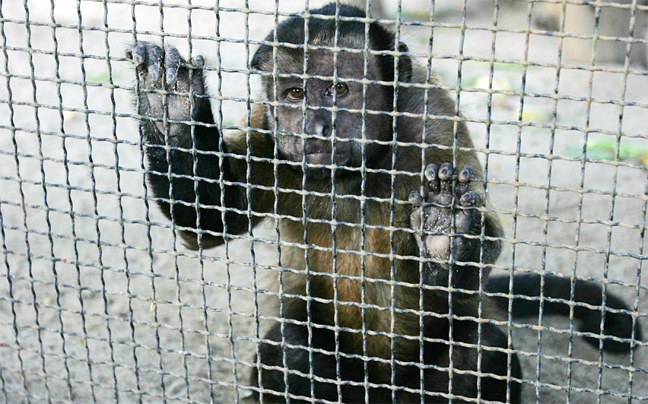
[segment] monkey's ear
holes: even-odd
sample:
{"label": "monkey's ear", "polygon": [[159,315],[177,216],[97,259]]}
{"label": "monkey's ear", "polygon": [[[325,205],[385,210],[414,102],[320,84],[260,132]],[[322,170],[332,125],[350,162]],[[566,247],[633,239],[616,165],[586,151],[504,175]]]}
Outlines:
{"label": "monkey's ear", "polygon": [[413,73],[412,71],[413,67],[412,65],[412,61],[408,53],[409,49],[407,45],[403,42],[399,42],[397,50],[400,53],[399,58],[399,76],[398,78],[399,82],[404,82],[408,83],[411,82]]}

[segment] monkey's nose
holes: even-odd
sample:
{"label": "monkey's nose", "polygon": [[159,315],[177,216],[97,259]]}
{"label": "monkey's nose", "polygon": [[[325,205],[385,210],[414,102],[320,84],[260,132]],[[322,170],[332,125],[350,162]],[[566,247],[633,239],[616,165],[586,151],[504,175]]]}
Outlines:
{"label": "monkey's nose", "polygon": [[331,127],[328,125],[320,124],[316,124],[315,129],[315,134],[325,137],[329,136],[331,131]]}

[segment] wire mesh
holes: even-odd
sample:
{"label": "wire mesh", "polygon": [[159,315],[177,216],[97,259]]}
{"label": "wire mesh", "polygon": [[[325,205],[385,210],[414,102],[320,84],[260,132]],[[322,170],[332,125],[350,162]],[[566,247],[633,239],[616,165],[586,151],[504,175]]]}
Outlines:
{"label": "wire mesh", "polygon": [[[305,173],[288,189],[280,180],[284,163],[306,172],[313,165],[305,158],[289,162],[276,140],[269,155],[258,157],[251,146],[257,134],[299,138],[304,149],[309,137],[308,118],[302,121],[301,131],[286,134],[277,118],[258,129],[253,114],[259,104],[279,115],[278,23],[295,16],[309,17],[325,1],[239,0],[202,1],[26,0],[0,3],[0,73],[0,233],[3,254],[0,275],[0,403],[85,402],[243,403],[273,400],[340,403],[346,386],[362,386],[369,403],[370,387],[383,386],[394,403],[405,389],[416,394],[420,401],[463,397],[461,390],[438,396],[425,390],[424,317],[423,293],[416,296],[417,335],[400,336],[396,318],[408,310],[398,307],[397,296],[405,290],[425,290],[425,279],[406,285],[398,280],[399,263],[410,259],[422,273],[426,260],[395,247],[403,233],[416,233],[397,214],[407,202],[394,191],[403,177],[423,178],[424,164],[408,172],[399,171],[397,149],[416,148],[415,162],[437,145],[393,137],[374,142],[390,149],[387,167],[372,167],[366,121],[383,113],[397,134],[399,96],[409,85],[398,80],[400,52],[396,52],[393,105],[379,111],[368,109],[369,42],[355,50],[365,55],[356,83],[363,89],[362,128],[358,128],[361,165],[352,168],[330,164],[328,192],[310,192]],[[506,333],[507,377],[510,382],[513,355],[522,363],[522,402],[648,402],[648,357],[646,344],[634,336],[646,332],[646,281],[642,278],[647,207],[648,109],[647,7],[642,1],[364,0],[355,3],[371,11],[370,17],[392,30],[422,71],[423,105],[428,105],[432,87],[449,92],[455,105],[450,115],[439,117],[426,109],[418,119],[444,119],[454,123],[454,140],[447,149],[457,166],[457,125],[467,124],[474,146],[469,147],[485,170],[481,181],[490,203],[482,208],[480,239],[485,239],[485,214],[497,213],[504,228],[500,258],[487,266],[481,250],[479,268],[493,267],[493,274],[536,273],[595,282],[624,301],[633,319],[632,351],[614,355],[586,344],[578,327],[573,300],[566,316],[543,314],[543,292],[538,317],[523,320],[513,317],[513,298],[500,319],[485,318],[487,292],[477,289],[477,374],[482,367],[482,323],[495,323]],[[169,221],[156,204],[165,198],[153,193],[145,178],[151,171],[145,156],[151,147],[138,127],[147,117],[136,113],[141,89],[132,62],[124,56],[131,45],[145,41],[175,47],[188,58],[204,55],[208,98],[192,98],[192,103],[209,101],[215,122],[192,122],[193,142],[182,149],[192,153],[195,173],[201,151],[195,140],[200,127],[221,131],[215,152],[220,173],[209,184],[237,186],[245,191],[244,209],[216,209],[223,222],[223,245],[212,250],[207,240],[213,231],[198,231],[198,250],[187,249],[177,231],[186,229],[172,213]],[[294,395],[287,385],[296,372],[287,370],[292,352],[282,339],[278,366],[286,387],[280,392],[265,390],[260,375],[268,366],[255,354],[268,339],[266,332],[278,323],[281,336],[296,321],[307,328],[306,352],[308,395]],[[350,356],[343,348],[349,313],[358,313],[360,377],[346,380],[341,359]],[[316,374],[313,335],[323,328],[332,331],[334,365],[326,378]],[[408,338],[417,346],[412,362],[420,378],[405,388],[398,386],[399,344]],[[348,142],[337,126],[346,112],[334,96],[331,133],[332,156]],[[254,51],[265,44],[272,48],[273,66],[265,76],[251,65]],[[339,72],[339,32],[335,30],[331,83],[353,82]],[[385,198],[372,197],[370,175],[382,175],[392,192]],[[337,400],[319,400],[315,389],[322,380],[336,385]],[[225,158],[237,158],[243,174],[239,182],[226,178]],[[390,340],[387,356],[374,358],[371,341],[378,334]],[[305,56],[296,75],[306,89],[314,62]],[[314,321],[311,314],[326,303],[333,308],[329,325]],[[266,162],[273,180],[258,186],[253,166]],[[159,123],[168,146],[175,118],[167,110]],[[305,303],[306,317],[295,321],[286,315],[296,299]],[[372,310],[386,313],[387,324],[377,330],[366,320]],[[308,200],[326,197],[330,211],[320,218]],[[448,297],[450,351],[462,346],[452,336],[454,301]],[[248,147],[236,155],[225,144],[241,133]],[[389,374],[380,384],[370,377],[372,367],[386,364]],[[386,250],[377,251],[371,244],[374,232],[387,233]],[[267,211],[254,208],[259,188],[271,196]],[[378,280],[370,271],[378,260],[388,260],[387,274]],[[376,306],[370,288],[383,285],[387,303]],[[351,191],[340,178],[348,170],[361,178]],[[290,283],[297,275],[305,278],[303,294],[294,296]],[[327,298],[316,295],[321,279],[329,279],[333,288]],[[388,207],[379,224],[370,213],[377,202]],[[226,220],[232,212],[249,220],[238,229]],[[359,288],[359,301],[345,300],[348,287]],[[358,222],[344,220],[350,205],[358,212]],[[267,100],[258,93],[265,79],[272,90]],[[305,119],[312,109],[305,101],[296,105]],[[301,232],[296,240],[287,236],[290,222]],[[325,256],[330,258],[328,273],[316,270]],[[350,260],[357,262],[358,273],[345,272]],[[338,1],[333,22],[343,22]],[[250,379],[254,370],[260,371],[256,386]],[[175,147],[162,147],[167,160]],[[226,193],[220,193],[220,206],[226,206]],[[451,355],[447,372],[456,371]],[[478,379],[478,392],[489,381]],[[359,239],[346,242],[353,230]]]}

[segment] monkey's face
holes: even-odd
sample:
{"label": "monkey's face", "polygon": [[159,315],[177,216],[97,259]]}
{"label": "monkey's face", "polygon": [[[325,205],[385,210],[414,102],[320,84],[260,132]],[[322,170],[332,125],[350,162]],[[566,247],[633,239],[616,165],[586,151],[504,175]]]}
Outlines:
{"label": "monkey's face", "polygon": [[[270,122],[278,121],[277,142],[281,158],[298,163],[306,163],[308,175],[328,175],[333,164],[336,168],[336,174],[344,175],[349,167],[361,167],[364,159],[368,167],[379,158],[385,146],[378,145],[375,141],[390,141],[392,132],[392,118],[388,115],[392,108],[393,98],[389,96],[393,89],[379,84],[363,84],[364,77],[370,80],[380,80],[371,59],[367,62],[368,75],[364,76],[364,56],[358,53],[340,53],[335,58],[330,51],[316,51],[309,54],[306,81],[302,78],[304,66],[304,59],[281,57],[279,63],[283,63],[276,85],[276,100],[279,104],[274,115],[274,109],[270,108]],[[274,100],[275,84],[270,78],[266,83],[266,95],[270,100]]]}

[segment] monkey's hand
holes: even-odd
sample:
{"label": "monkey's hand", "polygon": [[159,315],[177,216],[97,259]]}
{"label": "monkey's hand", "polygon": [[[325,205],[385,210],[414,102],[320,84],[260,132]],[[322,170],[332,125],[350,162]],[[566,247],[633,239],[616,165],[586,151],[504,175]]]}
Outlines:
{"label": "monkey's hand", "polygon": [[202,68],[204,64],[203,56],[197,56],[188,63],[183,59],[175,48],[169,47],[164,50],[156,45],[144,42],[140,42],[130,47],[126,52],[126,57],[134,61],[139,87],[138,95],[139,101],[139,114],[151,118],[157,128],[156,141],[162,143],[168,130],[168,135],[171,140],[188,131],[181,130],[199,119],[198,115],[204,106],[209,104],[204,95],[205,91]]}
{"label": "monkey's hand", "polygon": [[469,166],[463,167],[458,174],[453,188],[453,180],[454,169],[451,164],[445,163],[440,168],[434,164],[428,165],[425,170],[427,195],[424,199],[418,191],[413,191],[409,198],[414,207],[410,218],[412,229],[416,231],[415,236],[421,257],[431,259],[439,264],[427,265],[426,281],[436,284],[442,284],[447,277],[447,270],[438,271],[433,268],[455,268],[452,285],[472,288],[474,277],[461,272],[466,266],[457,266],[453,263],[471,261],[479,257],[479,240],[464,236],[478,234],[480,221],[476,208],[481,207],[482,196],[468,187],[473,177],[473,169]]}

